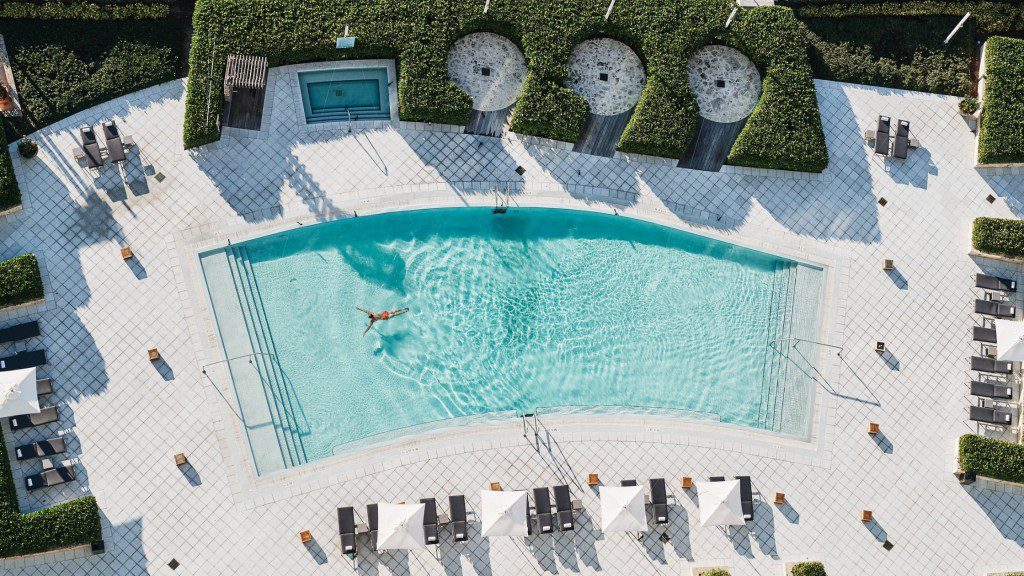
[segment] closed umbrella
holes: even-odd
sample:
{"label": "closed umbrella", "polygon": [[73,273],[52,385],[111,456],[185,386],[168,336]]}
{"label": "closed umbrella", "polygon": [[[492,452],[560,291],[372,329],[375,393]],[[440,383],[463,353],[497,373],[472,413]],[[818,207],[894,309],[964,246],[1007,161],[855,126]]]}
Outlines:
{"label": "closed umbrella", "polygon": [[701,522],[701,526],[717,526],[744,525],[745,521],[743,516],[739,480],[697,482]]}
{"label": "closed umbrella", "polygon": [[36,371],[34,367],[25,369],[0,372],[0,417],[15,416],[25,414],[35,414],[41,412],[37,394]]}
{"label": "closed umbrella", "polygon": [[481,490],[482,512],[481,516],[482,534],[487,537],[506,536],[528,536],[527,511],[527,491],[501,491]]}
{"label": "closed umbrella", "polygon": [[406,504],[378,503],[378,530],[377,549],[382,550],[408,550],[426,548],[423,525],[425,505],[421,503]]}
{"label": "closed umbrella", "polygon": [[648,526],[642,486],[602,486],[599,489],[600,495],[602,531],[606,533],[617,532],[640,532],[648,530]]}

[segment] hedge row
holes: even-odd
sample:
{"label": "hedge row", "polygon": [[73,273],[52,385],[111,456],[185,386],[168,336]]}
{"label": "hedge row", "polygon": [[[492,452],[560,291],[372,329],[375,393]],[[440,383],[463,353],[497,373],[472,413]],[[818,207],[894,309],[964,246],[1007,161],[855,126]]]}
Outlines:
{"label": "hedge row", "polygon": [[[684,73],[688,56],[723,33],[729,6],[718,0],[623,0],[616,4],[608,21],[603,18],[606,5],[588,0],[527,0],[493,3],[485,16],[478,0],[199,0],[196,4],[184,133],[186,149],[219,139],[217,120],[224,104],[221,88],[226,54],[265,54],[271,66],[345,58],[397,58],[399,67],[399,110],[402,120],[460,124],[467,122],[471,104],[468,95],[448,80],[446,61],[450,45],[467,33],[486,30],[506,36],[522,48],[530,70],[511,119],[512,131],[566,141],[578,140],[590,111],[583,98],[564,87],[571,51],[579,42],[598,35],[619,39],[633,48],[645,63],[649,81],[618,145],[619,150],[678,158],[692,139],[700,114]],[[782,58],[771,55],[760,39],[741,42],[753,58],[764,63],[785,63],[765,67],[776,88],[768,93],[782,99],[797,98],[792,106],[807,124],[820,126],[810,73],[799,77],[786,69],[788,65],[810,70],[790,10],[774,9],[775,17],[753,18],[755,32],[771,37],[781,33],[770,27],[782,23],[782,35],[793,44]],[[809,166],[818,171],[824,167],[823,152],[814,150],[809,157],[797,158],[808,148],[760,157],[752,146],[736,159],[755,165],[792,169]],[[333,44],[347,23],[357,40],[357,49],[338,52]],[[764,124],[777,118],[763,111],[751,131],[765,130]],[[775,132],[785,132],[789,121]]]}
{"label": "hedge row", "polygon": [[5,135],[0,130],[0,213],[21,204],[21,197],[20,190],[15,175],[11,156]]}
{"label": "hedge row", "polygon": [[1013,482],[1024,483],[1024,446],[1014,443],[971,434],[962,435],[959,442],[959,465],[961,469],[983,476]]}
{"label": "hedge row", "polygon": [[[900,2],[862,2],[820,3],[816,1],[798,0],[781,0],[781,4],[792,5],[801,19],[810,18],[844,18],[856,16],[954,16],[958,19],[968,12],[972,14],[971,20],[982,35],[1003,34],[1024,31],[1024,5],[1018,2],[990,1],[975,1],[911,0]],[[943,39],[948,31],[942,35]]]}
{"label": "hedge row", "polygon": [[1001,37],[991,37],[986,46],[986,80],[983,107],[978,139],[979,163],[987,164],[1024,162],[1024,40]]}
{"label": "hedge row", "polygon": [[983,217],[973,220],[972,243],[974,248],[981,252],[1017,258],[1024,257],[1024,220]]}
{"label": "hedge row", "polygon": [[28,514],[21,514],[17,504],[17,494],[7,452],[0,431],[0,557],[19,556],[85,544],[102,538],[99,510],[94,497],[81,498]]}
{"label": "hedge row", "polygon": [[19,304],[43,298],[43,285],[37,260],[33,254],[26,254],[4,261],[0,262],[0,308]]}
{"label": "hedge row", "polygon": [[733,165],[812,172],[821,172],[828,166],[828,157],[811,70],[798,23],[791,10],[780,6],[740,11],[726,37],[728,42],[749,56],[764,74],[763,92],[760,100],[731,149],[727,162]]}
{"label": "hedge row", "polygon": [[827,576],[823,564],[819,562],[804,562],[794,565],[791,571],[792,576]]}
{"label": "hedge row", "polygon": [[169,5],[160,3],[108,4],[97,4],[85,2],[68,3],[57,1],[50,1],[41,3],[17,2],[6,2],[0,5],[0,18],[13,19],[30,19],[47,20],[68,19],[91,20],[131,20],[168,18],[169,12]]}

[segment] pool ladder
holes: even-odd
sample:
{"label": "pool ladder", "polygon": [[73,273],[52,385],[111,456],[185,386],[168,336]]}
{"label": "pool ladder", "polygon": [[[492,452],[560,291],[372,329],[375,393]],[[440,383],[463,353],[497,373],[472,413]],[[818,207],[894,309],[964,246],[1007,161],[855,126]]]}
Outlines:
{"label": "pool ladder", "polygon": [[508,185],[505,186],[504,197],[497,186],[493,189],[495,196],[495,206],[493,210],[493,214],[504,214],[507,212],[510,202],[510,189]]}

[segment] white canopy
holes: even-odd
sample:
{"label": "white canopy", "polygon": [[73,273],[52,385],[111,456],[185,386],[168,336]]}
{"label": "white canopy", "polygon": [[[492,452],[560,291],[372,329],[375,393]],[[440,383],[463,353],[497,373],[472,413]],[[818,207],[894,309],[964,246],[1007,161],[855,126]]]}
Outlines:
{"label": "white canopy", "polygon": [[0,417],[40,413],[40,408],[37,394],[36,373],[35,367],[25,369],[0,372]]}
{"label": "white canopy", "polygon": [[642,486],[601,486],[599,489],[601,505],[601,513],[602,531],[606,533],[617,532],[640,532],[648,530],[648,525],[644,500],[643,490]]}
{"label": "white canopy", "polygon": [[701,526],[713,526],[744,525],[745,521],[742,512],[739,480],[697,482],[701,522]]}
{"label": "white canopy", "polygon": [[501,491],[481,490],[482,512],[481,516],[482,534],[487,537],[506,536],[528,536],[527,511],[527,491]]}
{"label": "white canopy", "polygon": [[378,529],[377,550],[408,550],[426,548],[423,525],[425,505],[421,503],[406,504],[378,503]]}
{"label": "white canopy", "polygon": [[1004,320],[995,320],[997,347],[997,360],[1002,361],[1020,361],[1024,360],[1024,321]]}

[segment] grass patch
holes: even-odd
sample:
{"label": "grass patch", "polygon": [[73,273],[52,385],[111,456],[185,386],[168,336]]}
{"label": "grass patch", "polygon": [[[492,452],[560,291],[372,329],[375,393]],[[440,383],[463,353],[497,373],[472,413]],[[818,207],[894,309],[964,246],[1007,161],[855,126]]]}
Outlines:
{"label": "grass patch", "polygon": [[978,140],[979,164],[1017,163],[1024,162],[1024,40],[1001,37],[992,37],[986,46],[986,84]]}
{"label": "grass patch", "polygon": [[1013,482],[1024,483],[1024,447],[1018,444],[971,434],[962,435],[959,441],[959,465],[961,469],[983,476]]}
{"label": "grass patch", "polygon": [[0,308],[16,305],[43,298],[43,285],[37,260],[33,254],[26,254],[4,261],[0,262]]}
{"label": "grass patch", "polygon": [[1024,220],[981,217],[974,220],[972,234],[972,243],[974,248],[981,252],[1016,258],[1024,258]]}

